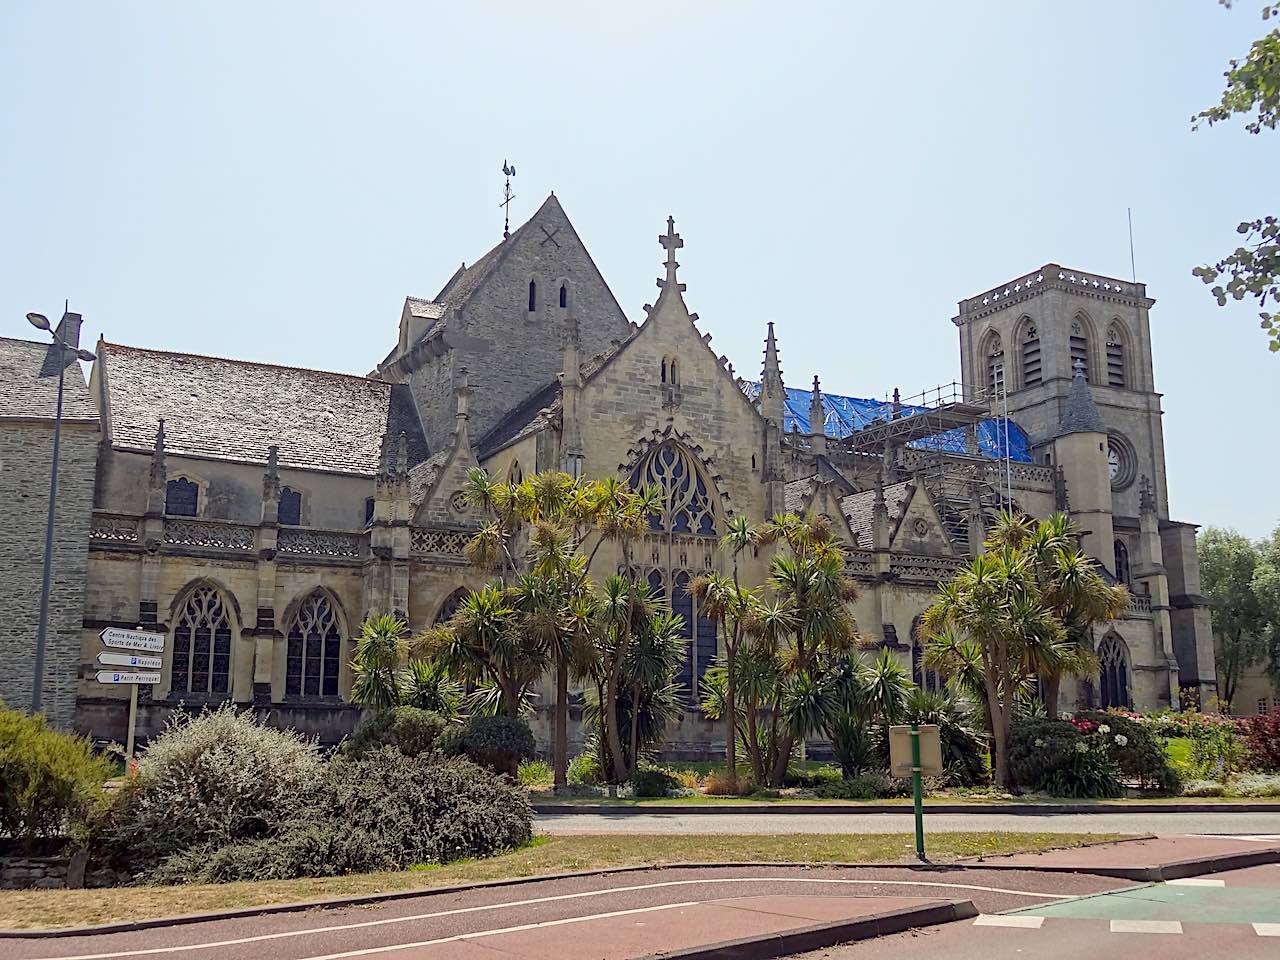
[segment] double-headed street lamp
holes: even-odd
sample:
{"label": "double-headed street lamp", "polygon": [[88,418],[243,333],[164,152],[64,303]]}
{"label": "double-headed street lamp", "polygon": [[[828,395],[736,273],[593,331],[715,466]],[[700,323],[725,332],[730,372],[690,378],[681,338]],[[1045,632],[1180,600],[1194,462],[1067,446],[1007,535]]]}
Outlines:
{"label": "double-headed street lamp", "polygon": [[94,354],[76,347],[69,347],[52,327],[47,317],[38,313],[27,313],[27,319],[33,326],[49,332],[59,353],[58,380],[49,499],[43,564],[39,622],[36,645],[31,710],[32,714],[40,713],[42,706],[42,693],[51,583],[51,570],[55,521],[61,420],[63,404],[65,370],[68,363],[68,350],[72,351],[74,359],[92,361],[96,359]]}

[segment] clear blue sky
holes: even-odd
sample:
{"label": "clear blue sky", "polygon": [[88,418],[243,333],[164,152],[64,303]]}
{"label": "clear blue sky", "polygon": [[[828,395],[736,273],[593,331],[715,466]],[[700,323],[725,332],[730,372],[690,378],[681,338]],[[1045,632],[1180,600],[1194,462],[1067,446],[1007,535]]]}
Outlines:
{"label": "clear blue sky", "polygon": [[677,216],[689,305],[742,373],[757,371],[766,320],[777,321],[787,382],[803,386],[817,372],[831,391],[876,396],[900,385],[905,395],[958,377],[955,302],[1048,261],[1125,278],[1130,274],[1125,206],[1134,208],[1138,274],[1158,302],[1152,314],[1174,516],[1262,535],[1277,523],[1275,428],[1280,358],[1267,352],[1252,307],[1217,308],[1190,268],[1232,248],[1239,219],[1273,212],[1280,134],[1251,137],[1237,124],[1191,133],[1189,116],[1218,98],[1225,64],[1264,31],[1255,0],[1226,11],[1210,0],[1146,2],[812,3],[221,3],[6,3],[0,22],[0,335],[27,337],[26,310],[57,314],[65,296],[85,317],[88,338],[364,373],[388,350],[405,294],[433,296],[461,260],[473,261],[500,238],[500,162],[517,163],[515,217],[522,220],[554,188],[630,318],[652,299],[662,253],[654,241],[668,212]]}

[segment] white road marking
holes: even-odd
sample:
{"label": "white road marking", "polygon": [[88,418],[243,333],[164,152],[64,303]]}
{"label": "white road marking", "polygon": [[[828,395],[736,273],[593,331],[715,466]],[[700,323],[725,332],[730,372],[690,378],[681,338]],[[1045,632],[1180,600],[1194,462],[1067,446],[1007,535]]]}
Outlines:
{"label": "white road marking", "polygon": [[1036,929],[1041,928],[1045,918],[1040,916],[1010,915],[979,915],[973,922],[973,926],[985,926]]}
{"label": "white road marking", "polygon": [[1168,934],[1181,934],[1183,931],[1181,921],[1144,920],[1114,920],[1110,920],[1110,932],[1115,933],[1145,933]]}
{"label": "white road marking", "polygon": [[1265,937],[1280,937],[1280,923],[1261,923],[1255,922],[1252,925],[1257,935]]}
{"label": "white road marking", "polygon": [[1271,844],[1275,844],[1280,841],[1280,834],[1264,835],[1192,835],[1200,837],[1214,839],[1237,840],[1247,842]]}
{"label": "white road marking", "polygon": [[1225,880],[1219,879],[1199,877],[1192,877],[1188,878],[1182,878],[1165,881],[1165,885],[1193,886],[1206,887],[1225,887]]}
{"label": "white road marking", "polygon": [[549,927],[679,908],[697,906],[701,901],[692,901],[659,906],[618,911],[527,924],[410,943],[406,943],[307,957],[302,960],[344,960],[348,958],[373,955],[455,942]]}
{"label": "white road marking", "polygon": [[[527,899],[398,917],[288,931],[231,939],[174,946],[46,958],[46,960],[108,960],[112,958],[136,957],[206,949],[381,926],[493,910],[501,910],[532,905],[611,895],[635,891],[702,884],[756,883],[801,883],[837,885],[908,886],[967,890],[1030,897],[1045,900],[1067,900],[1075,897],[1029,891],[1015,890],[977,885],[913,880],[881,880],[838,878],[777,877],[731,877],[667,881]],[[422,890],[422,896],[432,896],[432,890]]]}

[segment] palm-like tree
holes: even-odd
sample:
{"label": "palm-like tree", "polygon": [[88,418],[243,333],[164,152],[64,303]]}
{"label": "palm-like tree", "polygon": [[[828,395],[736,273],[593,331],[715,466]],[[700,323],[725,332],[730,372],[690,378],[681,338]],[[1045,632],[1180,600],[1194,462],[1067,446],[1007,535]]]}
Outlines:
{"label": "palm-like tree", "polygon": [[409,649],[407,623],[402,619],[388,615],[370,616],[364,621],[353,658],[350,665],[354,676],[351,695],[353,701],[375,711],[391,709],[401,702],[401,673]]}
{"label": "palm-like tree", "polygon": [[416,658],[409,660],[401,686],[401,704],[435,712],[448,721],[458,720],[462,714],[465,689],[439,661]]}

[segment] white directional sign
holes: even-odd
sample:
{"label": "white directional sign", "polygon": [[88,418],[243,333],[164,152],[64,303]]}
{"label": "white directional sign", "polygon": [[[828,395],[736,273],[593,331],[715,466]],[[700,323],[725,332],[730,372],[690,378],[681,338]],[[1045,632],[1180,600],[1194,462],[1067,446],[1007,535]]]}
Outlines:
{"label": "white directional sign", "polygon": [[100,635],[102,642],[105,646],[114,648],[162,652],[165,644],[165,634],[146,632],[112,627],[104,629]]}
{"label": "white directional sign", "polygon": [[98,671],[96,676],[97,682],[105,684],[142,684],[149,685],[158,684],[161,679],[160,673]]}
{"label": "white directional sign", "polygon": [[154,656],[100,652],[97,657],[98,662],[104,665],[130,667],[136,669],[159,669],[162,665],[162,657]]}

